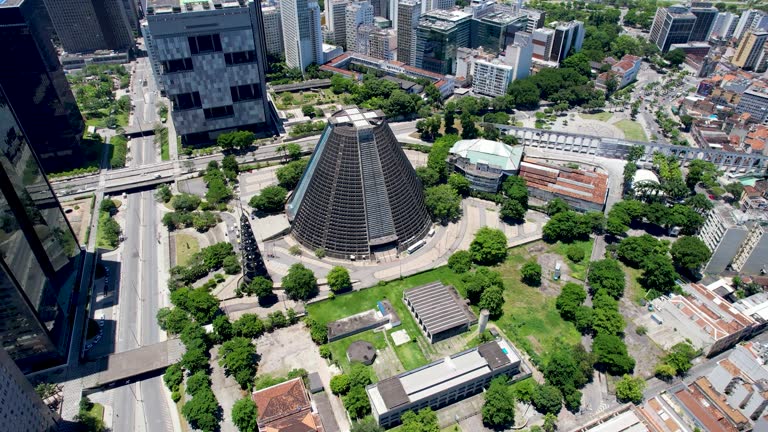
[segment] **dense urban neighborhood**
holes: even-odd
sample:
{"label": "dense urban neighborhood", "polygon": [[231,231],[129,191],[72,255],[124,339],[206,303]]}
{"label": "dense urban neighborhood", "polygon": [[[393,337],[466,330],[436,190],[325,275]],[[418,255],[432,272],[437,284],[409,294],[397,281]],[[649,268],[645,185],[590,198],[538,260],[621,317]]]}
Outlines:
{"label": "dense urban neighborhood", "polygon": [[0,65],[0,298],[0,416],[7,431],[168,432],[472,432],[512,430],[534,432],[768,432],[768,5],[754,0],[722,2],[475,0],[0,0],[0,49],[8,60]]}

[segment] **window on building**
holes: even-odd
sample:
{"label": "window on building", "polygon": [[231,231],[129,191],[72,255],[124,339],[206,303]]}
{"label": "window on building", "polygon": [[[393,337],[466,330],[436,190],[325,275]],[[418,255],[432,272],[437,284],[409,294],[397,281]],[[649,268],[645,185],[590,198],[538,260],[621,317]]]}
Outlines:
{"label": "window on building", "polygon": [[183,58],[181,59],[171,60],[163,62],[162,66],[164,74],[193,70],[192,58]]}
{"label": "window on building", "polygon": [[243,85],[230,87],[232,99],[233,103],[250,100],[258,99],[262,97],[261,93],[260,84],[247,84]]}
{"label": "window on building", "polygon": [[193,55],[214,52],[222,52],[222,47],[219,33],[218,34],[205,35],[188,37],[189,47],[190,45],[190,51]]}
{"label": "window on building", "polygon": [[222,106],[209,108],[204,108],[204,115],[206,119],[215,119],[219,118],[230,117],[234,115],[233,105]]}
{"label": "window on building", "polygon": [[201,108],[202,106],[199,92],[192,92],[188,93],[185,93],[172,96],[173,106],[173,110],[185,110],[190,109]]}
{"label": "window on building", "polygon": [[244,51],[228,53],[225,53],[225,61],[228,66],[240,64],[252,63],[256,62],[256,50],[250,50],[248,51]]}

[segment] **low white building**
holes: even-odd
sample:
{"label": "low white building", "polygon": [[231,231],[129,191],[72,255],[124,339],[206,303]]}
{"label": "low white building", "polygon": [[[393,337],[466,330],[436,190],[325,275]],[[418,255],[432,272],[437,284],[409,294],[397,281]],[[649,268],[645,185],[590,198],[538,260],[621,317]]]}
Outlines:
{"label": "low white building", "polygon": [[521,160],[523,156],[523,146],[514,147],[500,142],[483,139],[473,139],[471,140],[460,140],[451,147],[448,161],[456,171],[464,175],[471,183],[471,188],[478,191],[496,193],[506,177],[517,174],[520,170]]}

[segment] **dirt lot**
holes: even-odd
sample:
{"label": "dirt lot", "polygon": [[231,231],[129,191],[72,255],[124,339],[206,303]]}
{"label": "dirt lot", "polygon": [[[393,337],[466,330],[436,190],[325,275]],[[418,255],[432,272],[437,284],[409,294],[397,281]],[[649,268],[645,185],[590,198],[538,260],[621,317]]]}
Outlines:
{"label": "dirt lot", "polygon": [[66,216],[76,235],[80,244],[85,244],[87,240],[87,232],[91,217],[91,205],[93,198],[91,197],[80,199],[78,199],[61,203]]}
{"label": "dirt lot", "polygon": [[647,312],[646,310],[631,299],[625,296],[620,302],[619,307],[620,312],[625,318],[627,322],[627,326],[625,330],[625,341],[628,349],[628,353],[636,360],[635,374],[647,378],[652,377],[654,369],[660,358],[664,355],[664,351],[646,335],[638,335],[636,331],[638,326],[635,323],[637,319]]}

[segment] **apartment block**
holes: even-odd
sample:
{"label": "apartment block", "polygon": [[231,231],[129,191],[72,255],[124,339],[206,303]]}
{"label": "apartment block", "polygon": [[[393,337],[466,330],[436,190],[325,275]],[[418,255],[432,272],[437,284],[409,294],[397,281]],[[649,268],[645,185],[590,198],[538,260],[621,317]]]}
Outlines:
{"label": "apartment block", "polygon": [[662,7],[658,8],[651,29],[649,39],[651,42],[655,43],[662,53],[666,53],[672,44],[683,43],[688,42],[697,20],[697,16],[691,13],[689,9],[683,6],[675,5],[676,6]]}
{"label": "apartment block", "polygon": [[397,32],[393,29],[384,29],[371,25],[363,25],[358,28],[357,33],[357,48],[355,51],[378,59],[389,60],[395,60],[395,55],[397,51]]}
{"label": "apartment block", "polygon": [[34,388],[8,354],[0,347],[0,417],[14,432],[54,432],[58,430],[57,419],[53,411],[48,408],[37,394]]}
{"label": "apartment block", "polygon": [[416,30],[418,26],[421,14],[421,2],[418,0],[399,0],[398,7],[396,25],[398,39],[397,44],[398,49],[397,54],[397,60],[410,66],[414,66],[416,61]]}
{"label": "apartment block", "polygon": [[742,94],[736,105],[736,112],[740,114],[745,113],[749,113],[752,120],[758,123],[768,124],[768,87],[763,86],[761,83],[755,82]]}
{"label": "apartment block", "polygon": [[553,29],[545,28],[535,29],[532,35],[533,53],[533,58],[538,60],[549,61],[553,43],[555,32]]}
{"label": "apartment block", "polygon": [[732,268],[741,273],[752,275],[764,274],[768,273],[768,221],[761,223],[754,223],[749,229],[745,238],[735,256],[732,263]]}
{"label": "apartment block", "polygon": [[373,11],[373,7],[368,0],[356,1],[346,5],[345,14],[345,28],[346,41],[345,46],[348,51],[356,51],[358,46],[357,41],[358,28],[361,26],[372,25],[374,16]]}
{"label": "apartment block", "polygon": [[748,31],[755,29],[766,16],[764,12],[759,10],[751,9],[742,12],[735,27],[733,37],[734,37],[740,40],[746,33]]}
{"label": "apartment block", "polygon": [[267,53],[274,56],[284,56],[284,44],[282,32],[282,25],[281,12],[279,6],[268,6],[262,5],[261,7],[264,26],[264,36]]}
{"label": "apartment block", "polygon": [[732,37],[738,23],[738,15],[728,12],[722,12],[724,13],[719,13],[714,23],[710,34],[710,38],[717,39],[727,40]]}
{"label": "apartment block", "polygon": [[[265,81],[266,51],[260,5],[252,1],[238,0],[187,3],[182,0],[149,0],[146,22],[142,26],[158,81],[172,103],[171,115],[176,129],[185,144],[205,143],[215,139],[218,134],[237,129],[271,134],[275,127],[274,115],[267,98]],[[293,66],[297,58],[287,55],[288,65]]]}
{"label": "apartment block", "polygon": [[704,224],[700,230],[698,236],[713,253],[705,268],[706,273],[719,274],[730,267],[745,274],[758,274],[766,267],[765,254],[768,247],[768,239],[765,235],[767,221],[764,215],[757,211],[749,211],[743,212],[724,206],[719,206],[708,213]]}
{"label": "apartment block", "polygon": [[286,62],[289,67],[298,68],[304,71],[311,63],[322,64],[323,60],[323,38],[321,26],[321,11],[316,0],[281,0],[280,4]]}
{"label": "apartment block", "polygon": [[765,54],[765,44],[768,39],[768,32],[748,32],[738,45],[736,53],[731,63],[739,67],[750,70],[756,69],[758,62]]}
{"label": "apartment block", "polygon": [[350,0],[329,0],[325,5],[325,23],[330,35],[327,39],[328,42],[338,46],[346,47],[346,7],[350,2]]}
{"label": "apartment block", "polygon": [[133,35],[123,0],[44,0],[45,5],[56,33],[65,51],[72,53],[92,52],[98,50],[111,50],[118,51],[130,49],[134,44]]}

